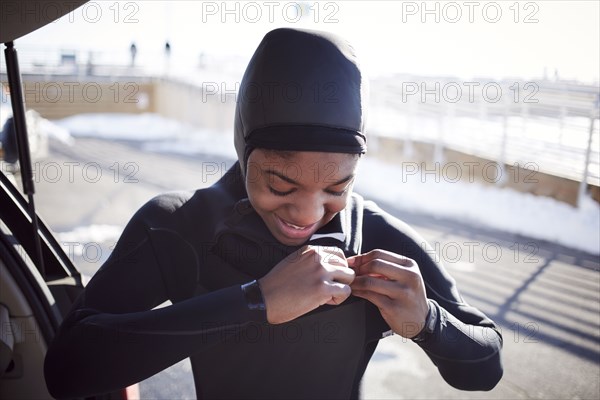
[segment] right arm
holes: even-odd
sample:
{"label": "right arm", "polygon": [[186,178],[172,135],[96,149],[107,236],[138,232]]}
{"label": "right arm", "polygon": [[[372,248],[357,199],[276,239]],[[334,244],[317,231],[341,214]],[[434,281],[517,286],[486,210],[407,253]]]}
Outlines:
{"label": "right arm", "polygon": [[[171,365],[235,334],[250,322],[281,323],[292,320],[324,304],[341,304],[349,295],[354,273],[347,265],[342,251],[316,246],[306,246],[284,259],[259,281],[267,310],[250,309],[240,286],[233,286],[198,296],[193,296],[196,279],[197,255],[189,245],[175,235],[160,235],[170,229],[153,229],[148,226],[163,226],[164,224],[147,223],[143,215],[161,216],[165,210],[155,209],[151,203],[137,214],[127,226],[111,256],[91,280],[66,317],[47,353],[45,364],[46,381],[51,394],[58,398],[86,396],[114,391],[140,381],[166,368]],[[156,306],[167,300],[175,300],[173,305],[153,310]]]}
{"label": "right arm", "polygon": [[[58,398],[86,396],[114,391],[140,381],[195,353],[199,352],[253,321],[262,322],[266,320],[265,312],[260,310],[249,310],[240,286],[233,286],[178,302],[170,306],[152,310],[158,305],[171,298],[167,282],[170,278],[160,269],[148,228],[141,219],[134,217],[128,225],[111,256],[89,283],[66,317],[48,351],[45,362],[45,376],[50,393]],[[186,256],[173,252],[173,263],[185,262]]]}

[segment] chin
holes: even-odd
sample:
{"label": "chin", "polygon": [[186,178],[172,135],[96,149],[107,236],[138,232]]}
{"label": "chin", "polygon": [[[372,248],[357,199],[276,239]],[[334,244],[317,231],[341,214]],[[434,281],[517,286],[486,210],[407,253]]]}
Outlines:
{"label": "chin", "polygon": [[311,235],[306,238],[297,238],[299,239],[291,238],[287,237],[279,233],[275,234],[272,230],[271,232],[278,242],[284,245],[289,246],[299,246],[309,241],[309,240],[312,235]]}

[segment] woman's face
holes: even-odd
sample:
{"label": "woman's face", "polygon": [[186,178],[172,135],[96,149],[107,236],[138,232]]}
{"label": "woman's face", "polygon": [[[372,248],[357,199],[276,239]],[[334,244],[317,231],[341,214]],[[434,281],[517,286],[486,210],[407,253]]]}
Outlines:
{"label": "woman's face", "polygon": [[300,245],[307,241],[315,231],[329,222],[339,212],[344,209],[351,192],[359,157],[353,154],[318,152],[285,152],[256,149],[249,156],[246,174],[246,187],[250,202],[261,217],[274,237],[283,244],[293,246]]}

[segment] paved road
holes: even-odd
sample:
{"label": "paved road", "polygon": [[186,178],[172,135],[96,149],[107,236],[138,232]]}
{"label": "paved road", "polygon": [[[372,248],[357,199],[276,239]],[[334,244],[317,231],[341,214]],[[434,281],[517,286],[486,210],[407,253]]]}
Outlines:
{"label": "paved road", "polygon": [[[534,239],[479,228],[461,223],[405,213],[389,204],[379,203],[386,209],[411,224],[437,251],[456,280],[465,299],[485,312],[501,325],[504,335],[504,355],[505,377],[492,392],[467,393],[452,389],[442,379],[426,356],[416,345],[396,335],[381,342],[363,380],[363,398],[374,399],[386,398],[395,399],[431,398],[508,399],[534,398],[553,399],[600,399],[600,263],[598,257]],[[189,157],[142,152],[133,143],[111,142],[95,139],[79,139],[73,148],[52,142],[50,158],[36,162],[39,212],[56,232],[67,232],[77,227],[98,224],[124,226],[135,210],[153,196],[164,191],[202,187],[215,181],[233,160],[204,155]],[[184,361],[141,384],[142,398],[194,398],[189,363]],[[74,260],[82,270],[92,275],[109,253],[115,237],[95,239],[93,247],[87,243],[72,246]]]}

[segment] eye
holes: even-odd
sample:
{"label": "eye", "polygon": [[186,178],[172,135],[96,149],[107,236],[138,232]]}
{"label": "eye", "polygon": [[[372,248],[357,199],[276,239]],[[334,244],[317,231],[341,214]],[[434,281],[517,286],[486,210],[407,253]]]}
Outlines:
{"label": "eye", "polygon": [[329,194],[334,196],[341,197],[347,191],[345,190],[341,191],[337,191],[325,190],[325,192]]}
{"label": "eye", "polygon": [[285,192],[279,191],[269,186],[269,190],[272,194],[283,197],[284,196],[286,196],[294,192],[295,190],[296,189],[291,189]]}
{"label": "eye", "polygon": [[329,189],[325,189],[324,191],[329,194],[335,196],[340,197],[344,195],[349,189],[352,186],[349,184],[345,186],[343,190],[339,191],[337,191]]}

